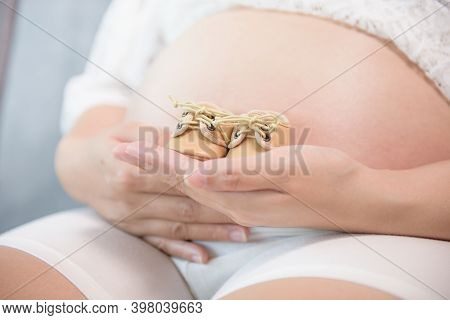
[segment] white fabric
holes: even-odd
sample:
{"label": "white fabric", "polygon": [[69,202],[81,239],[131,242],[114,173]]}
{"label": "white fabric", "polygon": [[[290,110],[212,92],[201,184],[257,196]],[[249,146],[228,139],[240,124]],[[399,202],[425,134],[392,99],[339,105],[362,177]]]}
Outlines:
{"label": "white fabric", "polygon": [[168,257],[141,240],[110,226],[90,209],[80,209],[54,214],[31,222],[0,235],[0,245],[17,249],[28,253],[53,266],[70,281],[89,299],[191,299],[192,295]]}
{"label": "white fabric", "polygon": [[91,107],[100,104],[109,104],[127,107],[130,95],[130,89],[138,86],[153,56],[164,46],[170,43],[187,28],[198,20],[209,15],[238,6],[245,6],[260,9],[270,9],[309,14],[336,20],[354,26],[385,39],[394,39],[395,45],[420,67],[446,97],[450,99],[450,6],[447,0],[384,0],[380,1],[362,0],[185,0],[113,0],[111,5],[103,20],[95,41],[90,59],[93,63],[88,62],[84,73],[70,80],[66,88],[61,126],[64,132],[71,127],[79,115]]}
{"label": "white fabric", "polygon": [[450,242],[406,237],[375,235],[364,235],[352,236],[329,231],[318,232],[293,228],[291,234],[278,237],[278,231],[274,227],[271,239],[260,239],[258,229],[254,230],[252,241],[245,243],[202,242],[209,250],[213,258],[204,265],[173,258],[179,274],[169,258],[140,239],[113,228],[90,209],[79,209],[47,216],[0,235],[0,245],[11,247],[28,253],[53,266],[78,288],[88,299],[203,299],[218,298],[248,285],[276,279],[298,277],[317,277],[344,280],[376,288],[401,298],[412,299],[438,299],[450,297]]}

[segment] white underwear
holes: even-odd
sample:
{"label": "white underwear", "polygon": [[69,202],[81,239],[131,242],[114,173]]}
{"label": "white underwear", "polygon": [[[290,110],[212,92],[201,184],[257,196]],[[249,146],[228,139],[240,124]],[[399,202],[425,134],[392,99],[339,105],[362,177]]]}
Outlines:
{"label": "white underwear", "polygon": [[0,236],[0,245],[12,247],[30,254],[53,266],[68,279],[89,299],[215,299],[250,285],[276,279],[298,277],[314,277],[343,280],[371,287],[404,299],[441,299],[450,297],[450,242],[397,236],[361,235],[354,236],[334,232],[297,229],[253,228],[249,243],[200,242],[211,252],[213,257],[208,264],[203,265],[168,257],[140,239],[110,226],[90,209],[78,209],[48,216],[14,229]]}

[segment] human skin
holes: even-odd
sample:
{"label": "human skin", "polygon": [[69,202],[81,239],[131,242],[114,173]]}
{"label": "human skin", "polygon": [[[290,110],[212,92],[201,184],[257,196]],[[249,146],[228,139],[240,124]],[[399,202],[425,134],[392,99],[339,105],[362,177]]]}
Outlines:
{"label": "human skin", "polygon": [[305,129],[311,129],[304,144],[329,147],[341,150],[354,159],[372,168],[381,169],[405,169],[450,159],[450,108],[448,103],[415,66],[391,46],[387,46],[356,65],[354,64],[384,45],[384,41],[351,28],[313,17],[275,12],[243,9],[218,14],[201,20],[158,54],[149,66],[144,82],[138,91],[160,107],[156,107],[140,96],[136,96],[130,107],[130,117],[156,127],[165,126],[173,129],[181,112],[170,105],[169,95],[181,101],[205,101],[213,103],[236,114],[244,113],[252,109],[262,109],[283,112],[290,122],[297,139]]}
{"label": "human skin", "polygon": [[[244,112],[254,107],[282,111],[367,54],[380,47],[381,41],[364,33],[323,20],[298,15],[246,10],[236,10],[204,19],[159,53],[150,66],[140,92],[164,109],[162,110],[137,97],[130,106],[131,117],[156,127],[175,125],[178,113],[169,106],[167,96],[171,95],[181,100],[210,101],[236,113]],[[445,100],[417,69],[391,48],[385,48],[285,113],[298,134],[305,128],[311,128],[311,132],[305,143],[339,150],[356,163],[372,169],[408,169],[450,159],[450,108]],[[69,193],[76,194],[75,187],[69,187],[73,180],[80,180],[80,174],[62,181]],[[71,136],[77,135],[75,130],[65,139],[68,150],[73,150]],[[117,158],[124,160],[126,147],[114,151]],[[61,163],[62,172],[70,172],[62,158]],[[97,194],[87,186],[80,193]],[[166,247],[166,240],[160,239],[159,246]],[[77,150],[82,154],[85,146],[79,146]],[[331,197],[330,205],[339,199]],[[79,165],[87,172],[88,166]],[[246,221],[250,225],[259,223]]]}
{"label": "human skin", "polygon": [[[298,227],[333,230],[341,232],[403,235],[446,240],[450,240],[450,160],[410,169],[400,170],[372,169],[351,158],[341,151],[332,148],[304,145],[300,148],[292,146],[274,148],[268,152],[244,159],[237,158],[229,159],[223,158],[202,162],[179,155],[193,164],[186,166],[190,171],[182,171],[177,167],[165,173],[173,183],[178,185],[180,190],[193,199],[226,215],[239,224],[247,226]],[[166,162],[175,163],[174,156],[159,147],[154,147],[156,152],[149,153],[137,143],[124,143],[119,148],[128,154],[122,158],[128,163],[146,169],[167,167]]]}
{"label": "human skin", "polygon": [[[364,228],[375,233],[405,234],[448,239],[448,181],[449,137],[449,115],[447,103],[416,69],[389,48],[385,48],[353,70],[286,113],[296,129],[313,128],[306,143],[332,148],[313,148],[304,156],[312,174],[276,181],[278,188],[256,176],[249,179],[236,169],[230,177],[221,171],[207,177],[195,174],[184,184],[184,175],[160,177],[161,181],[177,181],[191,197],[214,206],[213,199],[220,201],[226,198],[238,203],[236,195],[246,195],[246,201],[240,201],[239,210],[225,206],[225,215],[250,226],[258,224],[279,225],[282,217],[271,212],[267,217],[251,214],[256,201],[261,201],[260,193],[254,190],[256,184],[265,184],[266,193],[288,196],[278,189],[281,185],[303,201],[307,200],[327,215],[341,213],[328,211],[332,205],[341,202],[338,210],[347,204],[350,212],[353,204],[345,196],[367,194],[358,198],[357,206],[377,200],[377,204],[389,210],[379,212],[364,209],[364,216],[374,224],[349,221],[340,217],[331,216],[343,228]],[[381,44],[379,40],[350,29],[317,19],[278,13],[241,11],[212,17],[199,24],[154,61],[148,73],[147,96],[165,107],[167,94],[190,100],[210,100],[237,113],[254,106],[277,110],[296,102]],[[136,152],[129,148],[136,139],[138,125],[126,122],[122,106],[95,106],[79,119],[73,130],[64,137],[60,144],[56,160],[58,174],[65,189],[75,198],[94,207],[108,220],[116,224],[129,213],[132,195],[139,185],[147,202],[154,185],[161,183],[145,175],[136,175]],[[337,298],[332,292],[347,293],[346,298],[361,298],[361,289],[345,282],[333,284],[323,279],[290,279],[288,285],[292,287],[295,280],[295,292],[288,298]],[[29,266],[27,272],[43,264],[32,257],[3,248],[0,256],[5,262],[5,288],[15,288],[25,280],[16,265]],[[143,233],[157,239],[154,244],[169,254],[191,259],[203,249],[194,243],[170,239],[173,233],[154,237],[149,223]],[[257,285],[232,294],[229,298],[275,298],[286,297],[286,284],[282,280]],[[172,117],[147,105],[134,111],[136,118],[148,125],[171,126],[176,122]],[[40,284],[58,284],[53,292],[46,292],[45,297],[62,297],[62,291],[67,293],[66,299],[83,297],[77,289],[70,286],[60,274],[49,274]],[[330,227],[306,210],[299,203],[294,211],[291,203],[286,203],[287,223],[298,225],[301,217],[309,217],[307,226]],[[171,231],[179,235],[179,230],[190,230],[182,217],[171,217],[177,221]],[[174,153],[163,153],[169,157],[159,157],[163,165],[171,166],[175,157],[194,161]],[[39,297],[42,286],[36,286],[17,298]],[[391,199],[370,198],[371,190],[391,195]],[[189,221],[203,222],[197,211],[188,210]],[[367,298],[380,297],[381,293],[369,288],[363,288]],[[377,182],[367,187],[369,175],[356,172],[375,173]],[[317,202],[314,191],[329,194]],[[230,223],[220,212],[214,211],[210,215],[221,216],[221,222]],[[194,240],[199,234],[190,231],[189,238]],[[407,203],[409,211],[397,210]],[[281,148],[272,152],[281,158]],[[407,222],[411,217],[417,226]],[[393,220],[392,229],[385,229]],[[166,210],[167,217],[175,211]],[[209,186],[209,193],[204,192],[205,186]],[[348,192],[335,193],[342,188]],[[318,292],[318,284],[325,288]],[[235,44],[230,51],[230,40]],[[385,293],[383,298],[393,298]]]}
{"label": "human skin", "polygon": [[19,300],[74,300],[85,299],[85,296],[81,293],[79,289],[60,273],[43,261],[33,256],[21,251],[12,248],[0,246],[0,300]]}
{"label": "human skin", "polygon": [[[207,251],[197,244],[183,240],[197,240],[246,241],[248,231],[246,227],[237,225],[230,219],[217,211],[201,205],[181,193],[161,175],[141,175],[136,168],[121,161],[114,155],[115,149],[119,144],[138,140],[141,124],[123,121],[124,109],[110,106],[98,106],[83,114],[71,132],[63,138],[59,145],[56,157],[56,171],[65,190],[75,199],[93,208],[106,219],[119,228],[140,237],[168,254],[204,264],[209,258]],[[165,141],[161,138],[161,144]]]}

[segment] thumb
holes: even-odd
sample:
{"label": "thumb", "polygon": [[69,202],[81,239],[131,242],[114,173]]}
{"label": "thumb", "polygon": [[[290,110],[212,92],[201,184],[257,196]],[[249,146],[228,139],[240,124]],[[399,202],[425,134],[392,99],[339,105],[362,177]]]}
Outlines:
{"label": "thumb", "polygon": [[293,158],[293,148],[287,147],[279,147],[267,152],[250,157],[234,158],[226,158],[210,160],[204,162],[200,169],[196,171],[186,179],[185,183],[190,187],[199,188],[212,191],[229,191],[233,192],[265,190],[272,190],[283,191],[279,185],[285,183],[295,172],[295,162]]}

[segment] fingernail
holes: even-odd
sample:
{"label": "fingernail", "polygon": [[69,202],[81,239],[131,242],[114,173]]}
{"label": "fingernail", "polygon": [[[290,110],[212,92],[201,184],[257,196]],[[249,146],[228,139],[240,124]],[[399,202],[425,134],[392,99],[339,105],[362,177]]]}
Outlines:
{"label": "fingernail", "polygon": [[139,157],[139,147],[134,144],[131,144],[126,147],[125,152],[129,155],[135,157]]}
{"label": "fingernail", "polygon": [[232,229],[229,233],[230,240],[231,240],[235,242],[246,242],[247,240],[247,235],[243,230],[239,229]]}
{"label": "fingernail", "polygon": [[201,256],[202,255],[194,254],[192,255],[191,256],[191,260],[196,263],[203,263],[203,260]]}

